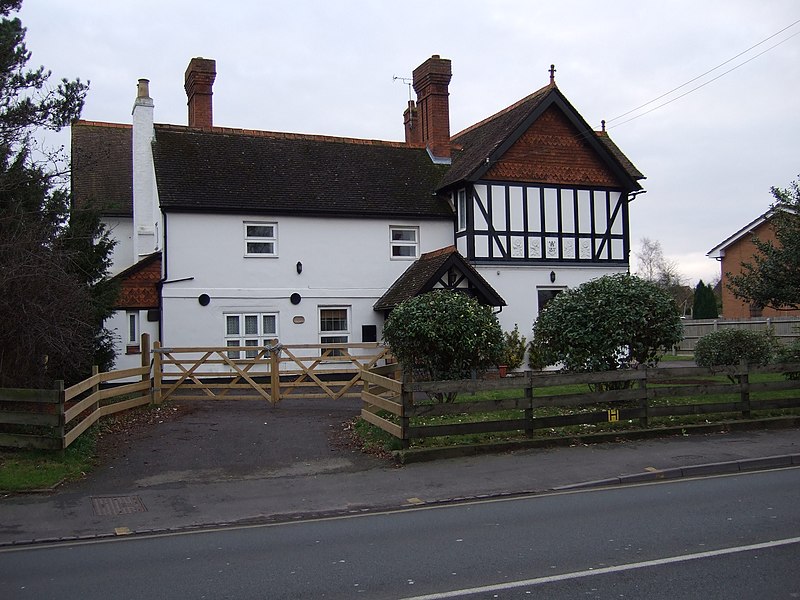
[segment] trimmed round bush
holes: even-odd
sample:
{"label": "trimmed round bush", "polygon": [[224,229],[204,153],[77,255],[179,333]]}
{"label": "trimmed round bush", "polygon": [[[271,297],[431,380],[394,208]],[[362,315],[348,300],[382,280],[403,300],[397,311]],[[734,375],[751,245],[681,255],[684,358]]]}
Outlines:
{"label": "trimmed round bush", "polygon": [[746,360],[748,364],[768,364],[774,356],[775,346],[772,336],[768,333],[759,332],[741,329],[722,329],[705,335],[698,341],[695,350],[695,361],[698,366],[709,368],[720,367],[737,367],[742,359]]}
{"label": "trimmed round bush", "polygon": [[654,283],[625,273],[604,276],[558,294],[538,316],[533,328],[533,340],[530,348],[529,363],[533,368],[545,365],[562,364],[565,369],[574,372],[593,372],[615,370],[633,363],[655,365],[665,350],[680,342],[682,338],[682,325],[677,305],[668,293]]}
{"label": "trimmed round bush", "polygon": [[384,326],[383,338],[403,367],[415,373],[419,377],[430,380],[449,380],[469,378],[473,370],[481,371],[499,364],[504,348],[504,336],[496,316],[489,307],[462,293],[446,290],[437,290],[406,300],[392,310]]}

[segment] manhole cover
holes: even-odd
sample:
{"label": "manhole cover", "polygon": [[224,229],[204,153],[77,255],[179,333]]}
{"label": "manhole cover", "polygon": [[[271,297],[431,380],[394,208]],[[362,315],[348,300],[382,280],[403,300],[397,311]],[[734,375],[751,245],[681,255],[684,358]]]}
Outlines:
{"label": "manhole cover", "polygon": [[92,504],[95,515],[100,516],[110,516],[146,512],[146,508],[139,496],[122,496],[120,497],[96,497],[92,498]]}

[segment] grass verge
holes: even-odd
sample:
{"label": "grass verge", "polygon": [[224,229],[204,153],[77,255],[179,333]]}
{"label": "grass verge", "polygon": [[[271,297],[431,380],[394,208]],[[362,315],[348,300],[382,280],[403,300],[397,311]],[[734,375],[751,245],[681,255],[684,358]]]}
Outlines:
{"label": "grass verge", "polygon": [[78,479],[86,474],[95,465],[95,449],[97,441],[97,428],[92,428],[81,436],[63,452],[42,450],[4,449],[0,451],[0,492],[14,492],[50,489],[64,481]]}

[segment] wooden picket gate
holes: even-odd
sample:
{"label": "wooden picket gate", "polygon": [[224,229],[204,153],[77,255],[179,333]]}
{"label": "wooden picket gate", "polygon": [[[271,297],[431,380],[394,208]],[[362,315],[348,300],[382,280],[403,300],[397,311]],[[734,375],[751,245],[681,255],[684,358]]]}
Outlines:
{"label": "wooden picket gate", "polygon": [[153,351],[153,401],[158,404],[169,398],[216,399],[252,399],[265,400],[274,405],[289,396],[308,398],[326,398],[359,397],[362,384],[360,374],[362,369],[370,369],[391,360],[388,349],[376,343],[340,344],[306,344],[284,345],[272,339],[270,346],[163,348],[155,341]]}

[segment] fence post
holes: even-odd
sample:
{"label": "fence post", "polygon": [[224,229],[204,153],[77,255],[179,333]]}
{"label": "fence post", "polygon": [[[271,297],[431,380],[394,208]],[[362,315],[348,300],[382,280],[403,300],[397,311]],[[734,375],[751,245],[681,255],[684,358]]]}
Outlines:
{"label": "fence post", "polygon": [[160,341],[156,340],[153,344],[153,367],[151,383],[151,404],[161,404],[162,400],[161,396],[162,380],[162,355],[160,351],[161,346]]}
{"label": "fence post", "polygon": [[739,377],[742,412],[742,417],[747,418],[751,418],[751,411],[749,387],[749,366],[747,360],[743,358],[740,360],[739,367],[740,372]]}
{"label": "fence post", "polygon": [[649,368],[645,365],[644,367],[645,377],[639,380],[639,387],[641,395],[640,400],[640,406],[644,411],[644,416],[640,418],[640,426],[645,428],[649,427],[649,407],[647,381],[649,374]]}
{"label": "fence post", "polygon": [[64,380],[56,380],[54,386],[59,395],[57,407],[58,415],[58,424],[56,434],[60,441],[61,451],[62,457],[66,449],[65,438],[66,431],[65,430],[65,401]]}
{"label": "fence post", "polygon": [[[91,373],[93,378],[99,374],[99,365],[93,365]],[[91,390],[91,394],[96,394],[100,388],[99,381],[92,386]],[[100,406],[99,400],[92,404],[92,412],[99,410]]]}
{"label": "fence post", "polygon": [[[151,353],[150,336],[148,333],[142,333],[141,336],[140,346],[141,356],[141,367],[150,367],[150,357]],[[141,380],[146,381],[150,379],[150,372],[142,374]]]}
{"label": "fence post", "polygon": [[531,371],[527,371],[526,376],[527,382],[524,389],[524,394],[526,405],[524,410],[525,430],[526,437],[531,438],[533,437],[534,430],[533,425],[533,375]]}
{"label": "fence post", "polygon": [[280,349],[277,339],[271,341],[273,349],[270,352],[270,393],[272,400],[272,404],[275,405],[279,403],[281,399],[280,396]]}
{"label": "fence post", "polygon": [[410,373],[404,370],[401,386],[401,412],[400,416],[401,436],[401,449],[408,449],[410,445],[409,430],[410,419],[407,415],[407,410],[413,406],[413,392],[408,388],[412,380]]}

